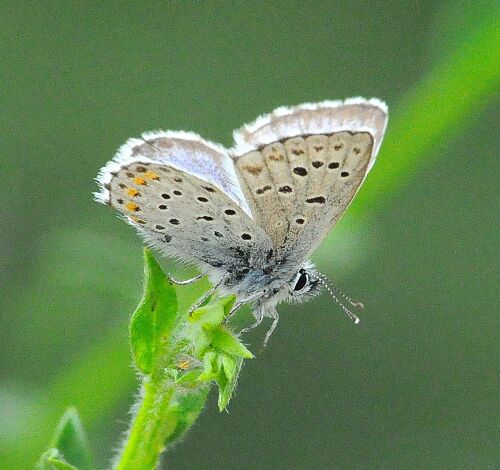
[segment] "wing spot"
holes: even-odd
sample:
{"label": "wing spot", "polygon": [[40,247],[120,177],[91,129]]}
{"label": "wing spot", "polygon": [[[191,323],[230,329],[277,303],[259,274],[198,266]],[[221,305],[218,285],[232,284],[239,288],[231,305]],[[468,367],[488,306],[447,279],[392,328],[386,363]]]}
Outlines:
{"label": "wing spot", "polygon": [[250,240],[252,239],[251,235],[247,233],[243,233],[241,236],[242,239],[245,240]]}
{"label": "wing spot", "polygon": [[161,204],[157,207],[161,210],[166,210],[167,208],[167,206],[163,204]]}
{"label": "wing spot", "polygon": [[165,234],[162,239],[162,241],[166,243],[170,243],[172,239],[172,236],[171,236],[167,234]]}
{"label": "wing spot", "polygon": [[318,197],[317,197],[306,199],[306,202],[310,204],[324,204],[326,201],[324,197],[320,196]]}
{"label": "wing spot", "polygon": [[335,169],[339,167],[339,162],[333,162],[328,165],[329,170],[330,169]]}
{"label": "wing spot", "polygon": [[173,218],[169,220],[170,224],[175,225],[179,225],[180,223],[181,222],[177,219]]}
{"label": "wing spot", "polygon": [[279,192],[284,193],[291,193],[293,191],[291,187],[287,185],[284,185],[278,189]]}
{"label": "wing spot", "polygon": [[222,238],[223,237],[222,233],[218,232],[219,231],[214,231],[214,235],[219,238]]}
{"label": "wing spot", "polygon": [[255,191],[257,195],[260,195],[272,189],[271,186],[267,185],[262,188],[260,188]]}
{"label": "wing spot", "polygon": [[162,198],[167,200],[171,198],[171,196],[170,195],[166,193],[162,193],[161,196]]}
{"label": "wing spot", "polygon": [[119,186],[121,189],[126,189],[127,186],[123,183],[120,183]]}
{"label": "wing spot", "polygon": [[324,147],[322,146],[314,146],[314,150],[317,152],[321,152],[319,151],[323,150]]}
{"label": "wing spot", "polygon": [[155,225],[156,229],[160,230],[164,230],[165,228],[164,226],[160,225],[156,225],[156,227]]}
{"label": "wing spot", "polygon": [[263,167],[259,165],[248,165],[244,167],[245,170],[255,176],[258,176],[261,172]]}
{"label": "wing spot", "polygon": [[144,177],[147,179],[154,180],[159,180],[160,178],[158,174],[152,171],[146,171],[148,172],[144,173]]}
{"label": "wing spot", "polygon": [[143,166],[138,166],[135,168],[137,172],[144,173],[147,171],[147,168]]}
{"label": "wing spot", "polygon": [[306,176],[308,173],[306,169],[302,167],[295,167],[292,172],[300,176]]}
{"label": "wing spot", "polygon": [[137,222],[138,224],[145,225],[146,223],[144,220],[140,219],[139,219],[138,218],[134,221]]}
{"label": "wing spot", "polygon": [[343,144],[336,144],[334,147],[335,150],[337,151],[342,149],[343,148]]}
{"label": "wing spot", "polygon": [[135,174],[131,172],[126,172],[126,176],[130,178],[134,178],[135,176]]}
{"label": "wing spot", "polygon": [[136,212],[140,210],[140,208],[136,203],[132,202],[128,202],[125,206],[127,209],[128,210],[132,212]]}
{"label": "wing spot", "polygon": [[324,162],[322,161],[313,161],[312,164],[313,167],[317,169],[323,166],[324,164]]}
{"label": "wing spot", "polygon": [[207,186],[203,186],[203,188],[207,191],[211,193],[214,193],[215,191],[215,189],[211,187]]}
{"label": "wing spot", "polygon": [[182,192],[177,190],[175,190],[174,189],[173,194],[177,196],[181,196],[182,194]]}
{"label": "wing spot", "polygon": [[209,201],[208,200],[208,199],[204,197],[198,197],[197,200],[204,203]]}
{"label": "wing spot", "polygon": [[226,215],[234,215],[237,213],[232,209],[228,209],[224,211]]}
{"label": "wing spot", "polygon": [[183,182],[182,178],[178,177],[176,177],[175,179],[174,177],[174,182],[181,183]]}
{"label": "wing spot", "polygon": [[344,171],[342,172],[341,173],[341,177],[347,177],[349,176],[349,172],[345,171]]}
{"label": "wing spot", "polygon": [[296,222],[299,225],[303,225],[305,222],[306,221],[302,218],[298,218],[297,217]]}
{"label": "wing spot", "polygon": [[354,148],[353,149],[353,153],[357,155],[361,152],[360,148],[356,147]]}
{"label": "wing spot", "polygon": [[140,192],[135,188],[128,188],[127,193],[129,196],[134,197],[141,196]]}
{"label": "wing spot", "polygon": [[[283,156],[282,154],[270,154],[268,158],[272,161],[282,161],[284,157]],[[275,151],[274,148],[273,151]]]}
{"label": "wing spot", "polygon": [[138,185],[148,186],[147,185],[147,183],[145,179],[141,177],[138,176],[133,178],[133,182]]}
{"label": "wing spot", "polygon": [[201,237],[201,240],[205,242],[208,242],[209,240],[209,239],[205,237]]}
{"label": "wing spot", "polygon": [[291,152],[292,154],[297,156],[301,155],[305,153],[303,149],[299,148],[295,148],[291,150]]}
{"label": "wing spot", "polygon": [[195,220],[200,220],[213,221],[213,217],[207,216],[200,216]]}
{"label": "wing spot", "polygon": [[163,172],[168,173],[172,172],[171,171],[169,168],[165,167],[159,167],[158,169]]}

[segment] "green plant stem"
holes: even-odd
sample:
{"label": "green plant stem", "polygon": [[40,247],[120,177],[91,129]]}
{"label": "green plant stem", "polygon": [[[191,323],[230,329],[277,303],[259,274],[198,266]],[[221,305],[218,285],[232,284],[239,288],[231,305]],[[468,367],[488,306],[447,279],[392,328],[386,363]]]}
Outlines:
{"label": "green plant stem", "polygon": [[175,400],[175,387],[155,384],[146,382],[143,386],[143,394],[136,414],[132,422],[128,437],[120,457],[114,468],[118,470],[134,469],[139,470],[154,469],[169,437],[175,433],[177,425],[177,408]]}
{"label": "green plant stem", "polygon": [[219,298],[196,310],[189,316],[186,310],[178,310],[177,289],[165,274],[150,250],[144,249],[145,284],[143,297],[131,318],[129,332],[135,366],[142,376],[141,393],[122,452],[115,465],[115,470],[135,469],[140,470],[151,470],[157,467],[162,452],[192,426],[205,404],[210,386],[216,382],[219,388],[219,407],[221,411],[227,406],[234,388],[243,358],[253,358],[252,353],[222,324],[236,300],[234,296]]}
{"label": "green plant stem", "polygon": [[155,385],[149,378],[143,384],[140,400],[136,407],[136,413],[133,419],[121,453],[114,466],[114,470],[132,469],[137,470],[148,470],[156,468],[162,452],[174,443],[194,424],[205,405],[210,387],[207,383],[189,390],[184,389],[168,379]]}

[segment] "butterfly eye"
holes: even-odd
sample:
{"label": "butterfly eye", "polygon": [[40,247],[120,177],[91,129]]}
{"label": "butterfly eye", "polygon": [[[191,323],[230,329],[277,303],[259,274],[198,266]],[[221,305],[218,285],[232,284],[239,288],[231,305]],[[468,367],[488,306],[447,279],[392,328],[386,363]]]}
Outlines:
{"label": "butterfly eye", "polygon": [[301,291],[308,283],[309,282],[309,278],[308,274],[304,271],[300,271],[298,275],[297,274],[296,282],[294,287],[294,291],[297,292]]}

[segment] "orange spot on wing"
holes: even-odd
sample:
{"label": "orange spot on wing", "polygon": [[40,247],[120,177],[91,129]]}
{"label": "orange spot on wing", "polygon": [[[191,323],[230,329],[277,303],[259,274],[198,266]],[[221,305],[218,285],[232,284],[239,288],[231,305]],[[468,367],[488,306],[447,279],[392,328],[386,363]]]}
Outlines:
{"label": "orange spot on wing", "polygon": [[190,361],[187,359],[181,361],[177,364],[180,369],[184,370],[188,369],[190,365]]}
{"label": "orange spot on wing", "polygon": [[135,188],[128,188],[127,190],[127,194],[132,197],[135,197],[140,195],[139,191]]}
{"label": "orange spot on wing", "polygon": [[158,174],[152,171],[146,171],[148,172],[144,173],[144,177],[147,179],[155,180],[159,180],[160,178]]}
{"label": "orange spot on wing", "polygon": [[134,183],[138,185],[147,185],[146,180],[142,177],[135,177],[133,180]]}
{"label": "orange spot on wing", "polygon": [[140,210],[139,206],[136,203],[132,202],[128,202],[125,206],[128,210],[132,212],[136,212]]}
{"label": "orange spot on wing", "polygon": [[246,165],[244,168],[245,170],[255,176],[258,176],[261,172],[263,168],[261,165]]}

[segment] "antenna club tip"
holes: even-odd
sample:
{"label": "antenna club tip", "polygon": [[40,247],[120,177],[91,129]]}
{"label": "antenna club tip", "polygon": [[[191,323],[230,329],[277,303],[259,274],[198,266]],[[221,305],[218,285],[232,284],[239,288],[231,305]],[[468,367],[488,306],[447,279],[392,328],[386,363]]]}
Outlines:
{"label": "antenna club tip", "polygon": [[360,319],[358,318],[357,317],[354,321],[355,324],[359,324],[360,323]]}

